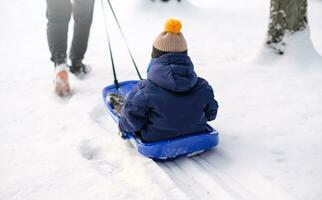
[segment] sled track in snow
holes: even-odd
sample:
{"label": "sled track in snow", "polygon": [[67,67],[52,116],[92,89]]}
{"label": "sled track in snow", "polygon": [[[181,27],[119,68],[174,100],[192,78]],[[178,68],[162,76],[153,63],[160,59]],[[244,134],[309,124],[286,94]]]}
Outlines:
{"label": "sled track in snow", "polygon": [[[188,157],[179,158],[171,161],[160,162],[156,162],[156,165],[160,167],[186,196],[193,200],[197,199],[202,200],[260,200],[275,199],[292,200],[293,198],[264,180],[262,176],[258,176],[253,170],[248,167],[244,168],[239,165],[233,169],[226,169],[229,165],[230,159],[225,154],[221,154],[225,151],[217,151],[214,155],[210,151],[190,158]],[[99,118],[103,116],[96,116],[96,112],[95,115],[91,115],[91,117],[100,127],[108,132],[112,130]],[[218,164],[216,160],[212,160],[213,156],[220,159]]]}
{"label": "sled track in snow", "polygon": [[253,200],[258,199],[252,193],[245,188],[237,181],[225,173],[221,171],[217,168],[215,164],[202,155],[201,155],[190,158],[181,158],[177,160],[164,162],[158,162],[158,164],[170,177],[181,190],[193,199],[210,200],[214,199],[219,200]]}

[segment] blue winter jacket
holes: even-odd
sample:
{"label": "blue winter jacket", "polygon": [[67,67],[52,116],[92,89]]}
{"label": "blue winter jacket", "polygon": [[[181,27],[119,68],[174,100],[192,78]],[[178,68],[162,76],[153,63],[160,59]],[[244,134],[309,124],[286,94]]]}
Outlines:
{"label": "blue winter jacket", "polygon": [[206,130],[207,121],[215,120],[217,114],[218,104],[214,97],[213,90],[206,80],[198,78],[194,70],[193,64],[188,56],[182,53],[169,53],[151,61],[147,76],[147,80],[142,80],[136,85],[131,93],[127,96],[119,123],[120,131],[127,132],[134,132],[140,135],[143,141],[148,142],[152,142],[189,134],[202,132]]}

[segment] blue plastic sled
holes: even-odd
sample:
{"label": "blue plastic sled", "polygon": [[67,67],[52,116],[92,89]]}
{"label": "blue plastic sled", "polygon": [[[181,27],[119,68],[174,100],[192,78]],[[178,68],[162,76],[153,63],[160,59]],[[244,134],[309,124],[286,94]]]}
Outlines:
{"label": "blue plastic sled", "polygon": [[[155,142],[147,143],[143,142],[139,137],[132,133],[124,134],[125,136],[123,138],[130,141],[135,148],[142,154],[147,157],[151,158],[155,160],[164,160],[173,159],[180,156],[190,156],[195,155],[214,147],[218,144],[219,140],[218,136],[218,132],[209,125],[208,126],[208,131],[202,133],[179,137],[172,139]],[[108,102],[106,98],[109,93],[117,93],[125,97],[126,97],[138,81],[125,81],[125,82],[119,82],[120,88],[116,89],[114,85],[107,86],[103,90],[103,98],[108,112],[117,124],[120,119]]]}

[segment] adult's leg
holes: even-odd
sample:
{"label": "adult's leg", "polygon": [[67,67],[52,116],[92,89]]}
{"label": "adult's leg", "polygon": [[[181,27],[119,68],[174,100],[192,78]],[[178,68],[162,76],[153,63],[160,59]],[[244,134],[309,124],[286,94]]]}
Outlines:
{"label": "adult's leg", "polygon": [[83,60],[85,52],[86,52],[87,48],[88,41],[90,29],[92,21],[94,2],[94,0],[74,0],[73,3],[72,7],[74,20],[75,21],[74,28],[74,32],[72,44],[70,52],[70,58],[72,61],[72,63],[79,63]]}
{"label": "adult's leg", "polygon": [[47,34],[48,42],[51,53],[51,60],[57,64],[63,63],[66,60],[67,41],[68,25],[70,20],[71,14],[71,4],[70,0],[47,0],[47,17],[48,21],[47,28]]}

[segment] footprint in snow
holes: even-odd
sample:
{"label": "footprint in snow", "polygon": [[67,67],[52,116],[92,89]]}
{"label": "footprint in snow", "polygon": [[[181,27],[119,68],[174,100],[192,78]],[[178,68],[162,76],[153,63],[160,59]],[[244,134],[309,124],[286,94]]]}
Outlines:
{"label": "footprint in snow", "polygon": [[274,160],[276,161],[275,162],[279,163],[283,163],[287,160],[283,158],[278,158]]}
{"label": "footprint in snow", "polygon": [[96,146],[93,144],[88,140],[84,140],[80,146],[79,149],[80,154],[86,159],[89,160],[95,160],[99,158],[101,154],[101,150],[100,147]]}
{"label": "footprint in snow", "polygon": [[282,151],[280,150],[272,150],[271,153],[275,155],[282,156],[286,154]]}
{"label": "footprint in snow", "polygon": [[106,119],[107,114],[105,108],[102,104],[101,102],[98,102],[92,109],[89,113],[90,119],[92,119],[94,122],[99,123],[101,122],[102,118],[105,119]]}
{"label": "footprint in snow", "polygon": [[120,169],[110,161],[106,155],[104,155],[103,148],[100,147],[96,145],[92,142],[88,140],[84,140],[80,146],[79,149],[80,154],[86,159],[90,161],[93,168],[103,175],[106,176],[110,176],[110,174]]}

